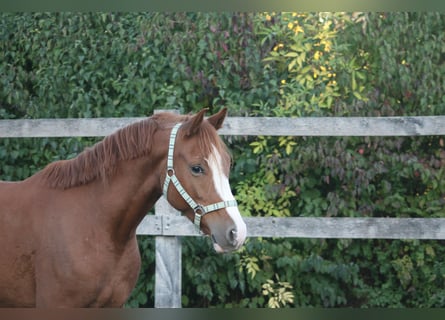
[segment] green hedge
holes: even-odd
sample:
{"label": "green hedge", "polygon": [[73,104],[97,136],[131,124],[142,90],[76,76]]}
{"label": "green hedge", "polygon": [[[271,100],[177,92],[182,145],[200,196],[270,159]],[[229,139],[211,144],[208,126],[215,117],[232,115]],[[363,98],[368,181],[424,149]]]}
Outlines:
{"label": "green hedge", "polygon": [[[280,14],[275,16],[275,30],[279,43],[265,60],[281,71],[282,94],[278,107],[263,108],[255,113],[262,115],[307,116],[350,116],[436,115],[445,113],[444,95],[443,30],[445,26],[444,16],[433,13],[397,13],[387,14],[373,13],[369,14]],[[243,175],[243,179],[236,186],[241,207],[249,215],[296,216],[396,217],[444,217],[444,143],[442,137],[388,138],[363,138],[355,137],[333,138],[259,137],[250,142],[250,152],[240,152],[235,159],[244,154],[257,157],[256,167]],[[442,241],[370,240],[312,240],[296,239],[264,241],[260,252],[248,254],[255,256],[258,270],[271,270],[268,279],[279,274],[281,281],[289,281],[294,293],[294,301],[283,301],[281,305],[314,306],[412,307],[444,306],[445,263],[439,258],[445,253]],[[289,250],[282,252],[287,245]]]}
{"label": "green hedge", "polygon": [[[284,116],[350,116],[439,115],[445,113],[444,15],[434,13],[112,13],[0,13],[0,118],[124,117],[150,115],[154,109],[174,108],[186,113],[210,106],[213,112],[225,104],[233,115]],[[442,241],[393,240],[273,239],[250,238],[240,252],[223,255],[214,254],[205,238],[183,238],[183,305],[187,307],[261,307],[266,306],[445,307],[445,276],[444,249]],[[444,143],[442,136],[406,138],[226,137],[235,159],[231,181],[243,214],[249,216],[445,217]],[[6,180],[24,179],[51,161],[72,157],[97,139],[1,139],[0,144],[0,178]],[[143,265],[138,284],[126,306],[153,306],[154,239],[139,236]]]}

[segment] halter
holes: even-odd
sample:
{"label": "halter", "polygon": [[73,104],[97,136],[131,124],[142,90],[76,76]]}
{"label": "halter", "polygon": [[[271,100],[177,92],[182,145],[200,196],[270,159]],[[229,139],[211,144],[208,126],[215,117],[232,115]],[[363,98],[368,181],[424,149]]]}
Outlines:
{"label": "halter", "polygon": [[200,229],[201,222],[201,218],[205,215],[209,213],[223,208],[230,207],[237,207],[237,203],[236,200],[231,200],[223,201],[205,206],[202,205],[195,202],[191,197],[185,190],[175,175],[175,171],[173,165],[173,160],[174,148],[177,132],[182,123],[177,123],[173,128],[170,135],[168,154],[167,161],[167,170],[163,188],[163,194],[167,200],[168,189],[170,182],[172,182],[177,191],[193,210],[195,214],[194,219],[194,223],[197,228]]}

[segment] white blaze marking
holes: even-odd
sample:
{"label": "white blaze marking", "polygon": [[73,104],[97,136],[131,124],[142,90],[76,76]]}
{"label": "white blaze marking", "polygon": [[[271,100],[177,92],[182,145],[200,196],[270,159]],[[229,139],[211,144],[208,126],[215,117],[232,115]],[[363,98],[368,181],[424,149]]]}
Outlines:
{"label": "white blaze marking", "polygon": [[[209,156],[208,163],[213,175],[214,186],[217,193],[219,194],[223,201],[231,200],[235,199],[232,193],[230,186],[228,177],[225,174],[223,169],[221,156],[215,146],[213,146],[213,153]],[[237,231],[237,236],[236,240],[240,246],[245,240],[247,232],[246,225],[242,218],[240,213],[237,207],[227,207],[226,210],[233,221],[236,227]]]}

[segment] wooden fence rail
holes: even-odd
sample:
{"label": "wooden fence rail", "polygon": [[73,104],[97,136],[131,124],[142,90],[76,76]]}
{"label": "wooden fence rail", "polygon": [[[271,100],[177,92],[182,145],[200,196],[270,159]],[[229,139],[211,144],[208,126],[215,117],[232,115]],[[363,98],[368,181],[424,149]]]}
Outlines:
{"label": "wooden fence rail", "polygon": [[[225,120],[224,127],[218,132],[222,135],[237,135],[290,136],[406,136],[429,135],[445,135],[445,116],[422,116],[420,117],[322,117],[298,118],[260,117],[230,117]],[[0,138],[15,137],[88,137],[105,136],[122,127],[145,118],[90,118],[88,119],[34,119],[0,120]]]}
{"label": "wooden fence rail", "polygon": [[[237,117],[228,117],[219,134],[226,135],[300,136],[406,136],[445,135],[445,116],[423,116],[421,117],[325,117],[301,118]],[[445,218],[326,218],[304,217],[280,218],[268,217],[245,218],[249,237],[290,237],[313,238],[420,239],[432,239],[441,240],[445,239]],[[181,247],[179,236],[200,236],[193,224],[188,222],[162,198],[155,205],[155,215],[146,217],[138,227],[137,234],[155,236],[156,242],[155,307],[181,307]],[[51,137],[80,137],[105,136],[120,128],[143,118],[96,118],[94,119],[42,119],[0,120],[0,138]]]}
{"label": "wooden fence rail", "polygon": [[[420,239],[441,240],[445,239],[445,218],[377,218],[309,217],[289,217],[285,218],[269,217],[245,217],[244,219],[248,227],[247,237],[277,237],[288,238],[292,237],[305,238],[320,238],[377,239]],[[141,235],[162,236],[200,236],[194,226],[190,224],[186,217],[174,215],[165,215],[163,216],[146,216],[137,229],[137,234]]]}

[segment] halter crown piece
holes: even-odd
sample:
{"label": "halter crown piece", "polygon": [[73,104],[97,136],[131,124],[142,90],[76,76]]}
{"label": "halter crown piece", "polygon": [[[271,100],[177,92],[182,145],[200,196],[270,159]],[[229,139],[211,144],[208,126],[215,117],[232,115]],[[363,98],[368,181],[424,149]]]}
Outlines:
{"label": "halter crown piece", "polygon": [[177,123],[173,128],[170,135],[167,162],[167,170],[163,188],[163,193],[166,199],[168,199],[168,189],[170,182],[172,182],[177,191],[193,210],[195,214],[194,219],[194,224],[199,230],[201,225],[201,220],[203,216],[213,211],[228,207],[236,207],[237,205],[236,200],[228,200],[204,206],[195,202],[182,186],[175,174],[175,171],[173,165],[173,158],[175,142],[177,133],[182,123]]}

